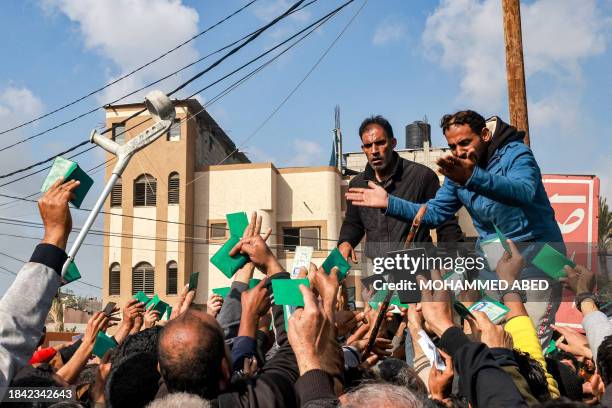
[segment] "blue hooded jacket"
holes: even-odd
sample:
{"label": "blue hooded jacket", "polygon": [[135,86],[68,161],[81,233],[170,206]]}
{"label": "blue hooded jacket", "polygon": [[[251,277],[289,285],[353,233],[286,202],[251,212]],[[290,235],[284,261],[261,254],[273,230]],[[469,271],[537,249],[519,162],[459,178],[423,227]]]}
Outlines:
{"label": "blue hooded jacket", "polygon": [[[565,253],[562,236],[547,195],[542,182],[540,169],[530,148],[522,142],[523,134],[496,117],[487,120],[487,127],[493,128],[493,136],[488,147],[488,153],[485,167],[476,166],[470,178],[465,185],[461,185],[446,178],[435,197],[427,202],[427,211],[422,221],[429,226],[434,227],[454,216],[463,205],[472,217],[474,226],[479,234],[479,241],[496,238],[495,223],[508,239],[518,242],[530,241],[550,244]],[[412,221],[421,205],[390,195],[386,215]]]}

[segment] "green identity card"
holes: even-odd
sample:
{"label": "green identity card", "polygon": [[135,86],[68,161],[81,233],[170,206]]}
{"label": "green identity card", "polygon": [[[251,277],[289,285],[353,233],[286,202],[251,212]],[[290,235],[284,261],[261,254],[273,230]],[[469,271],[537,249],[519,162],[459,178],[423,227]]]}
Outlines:
{"label": "green identity card", "polygon": [[226,214],[226,218],[230,234],[231,237],[235,237],[242,238],[244,231],[247,227],[249,223],[246,212],[239,212],[235,213]]}
{"label": "green identity card", "polygon": [[272,279],[272,289],[274,296],[274,303],[277,305],[304,306],[304,300],[301,292],[299,289],[300,284],[310,287],[308,279]]}
{"label": "green identity card", "polygon": [[509,310],[506,306],[501,303],[494,300],[486,296],[481,299],[467,308],[471,312],[479,311],[485,313],[488,317],[493,323],[498,323],[507,314]]}
{"label": "green identity card", "polygon": [[96,340],[94,344],[93,350],[93,354],[99,357],[99,358],[103,358],[107,351],[114,348],[118,345],[114,338],[110,337],[104,332],[100,331],[97,335]]}
{"label": "green identity card", "polygon": [[230,237],[219,250],[215,253],[211,259],[211,263],[217,267],[226,277],[230,278],[241,268],[248,262],[248,257],[242,254],[237,254],[233,257],[228,254],[234,246],[242,239],[238,237]]}
{"label": "green identity card", "polygon": [[567,275],[564,270],[564,266],[568,265],[575,269],[576,265],[573,261],[568,259],[562,254],[546,243],[531,262],[534,265],[553,278],[558,279]]}
{"label": "green identity card", "polygon": [[188,291],[196,290],[198,285],[199,276],[199,272],[192,272],[190,276],[189,281]]}
{"label": "green identity card", "polygon": [[212,292],[220,296],[224,299],[226,298],[229,293],[231,289],[231,287],[223,287],[219,288],[216,288],[212,289]]}
{"label": "green identity card", "polygon": [[140,291],[138,293],[134,295],[135,300],[136,299],[140,302],[145,304],[146,305],[151,300],[144,292]]}
{"label": "green identity card", "polygon": [[322,266],[325,271],[329,276],[333,267],[338,267],[338,281],[344,280],[347,274],[351,267],[349,263],[345,259],[338,249],[339,248],[334,248],[323,263]]}
{"label": "green identity card", "polygon": [[44,182],[41,188],[41,192],[46,192],[56,180],[63,177],[64,181],[76,180],[80,181],[80,185],[74,190],[75,198],[71,202],[76,208],[80,208],[81,204],[89,190],[93,184],[93,179],[80,168],[77,163],[66,159],[58,155],[55,159],[51,169]]}

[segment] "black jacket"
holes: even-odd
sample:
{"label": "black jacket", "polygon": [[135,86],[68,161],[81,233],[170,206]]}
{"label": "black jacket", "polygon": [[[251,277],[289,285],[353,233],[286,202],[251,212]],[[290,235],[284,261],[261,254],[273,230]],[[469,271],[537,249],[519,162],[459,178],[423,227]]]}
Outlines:
{"label": "black jacket", "polygon": [[459,379],[459,395],[467,397],[472,407],[528,407],[511,378],[497,363],[490,350],[485,344],[477,342],[471,342],[459,327],[452,327],[445,331],[440,340],[440,347],[452,357],[455,374]]}
{"label": "black jacket", "polygon": [[[341,228],[338,243],[348,242],[355,248],[366,234],[365,253],[368,258],[382,257],[390,250],[401,249],[410,229],[412,220],[405,222],[385,215],[383,210],[372,208],[354,206],[351,202],[347,201],[346,216]],[[368,181],[372,181],[383,186],[388,193],[412,202],[424,203],[435,196],[439,186],[439,180],[435,172],[426,166],[404,159],[394,152],[394,170],[391,176],[382,184],[377,182],[373,168],[368,164],[364,172],[360,173],[351,180],[348,187],[367,187]],[[455,217],[436,228],[438,242],[457,242],[462,240],[463,234]],[[428,228],[421,228],[415,238],[414,242],[423,243],[432,241]]]}

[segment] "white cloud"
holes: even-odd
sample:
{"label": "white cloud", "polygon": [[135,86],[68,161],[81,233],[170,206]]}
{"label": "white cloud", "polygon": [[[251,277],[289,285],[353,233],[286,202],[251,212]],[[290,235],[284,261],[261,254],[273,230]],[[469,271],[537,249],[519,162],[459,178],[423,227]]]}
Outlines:
{"label": "white cloud", "polygon": [[[0,129],[7,129],[31,119],[40,115],[44,112],[45,106],[41,99],[26,87],[21,87],[9,85],[3,88],[0,87]],[[34,161],[32,157],[32,151],[27,144],[20,144],[5,152],[0,152],[0,158],[2,162],[3,173],[15,170]],[[22,128],[11,132],[1,136],[1,142],[0,146],[5,146],[11,143],[24,138],[26,135]],[[14,189],[13,193],[17,193],[22,194],[31,193],[32,187],[26,183],[15,183],[10,186]]]}
{"label": "white cloud", "polygon": [[320,144],[308,140],[296,138],[293,142],[293,146],[295,153],[291,158],[287,165],[301,167],[305,166],[318,165],[325,163],[326,159],[325,155],[330,153],[326,152]]}
{"label": "white cloud", "polygon": [[[116,0],[111,2],[94,0],[44,0],[43,6],[46,11],[53,10],[63,13],[72,21],[77,23],[85,48],[97,52],[103,57],[111,61],[114,65],[108,76],[110,81],[130,71],[191,37],[197,33],[199,16],[196,10],[182,4],[181,0]],[[198,53],[191,42],[158,62],[110,88],[99,97],[100,102],[105,103],[124,95],[197,59]],[[167,91],[177,85],[185,77],[184,72],[154,86]],[[141,100],[146,90],[126,99],[130,101]]]}
{"label": "white cloud", "polygon": [[[438,8],[428,17],[423,37],[423,43],[430,57],[450,69],[459,69],[462,73],[460,101],[490,113],[501,109],[506,93],[505,61],[501,2],[497,0],[443,0]],[[595,0],[567,0],[560,2],[553,0],[537,0],[529,4],[522,4],[521,8],[526,74],[528,78],[536,74],[548,74],[565,93],[569,87],[577,88],[580,84],[580,64],[585,58],[602,53],[606,45],[606,25],[610,20],[601,16]],[[556,106],[549,97],[533,104],[542,111],[535,115],[548,121]]]}
{"label": "white cloud", "polygon": [[0,91],[0,112],[1,128],[7,128],[37,116],[41,115],[44,109],[44,105],[40,98],[34,95],[28,88],[24,87],[8,86]]}
{"label": "white cloud", "polygon": [[392,17],[388,17],[383,20],[377,27],[373,36],[372,43],[377,46],[380,46],[404,39],[407,33],[407,29],[404,23]]}

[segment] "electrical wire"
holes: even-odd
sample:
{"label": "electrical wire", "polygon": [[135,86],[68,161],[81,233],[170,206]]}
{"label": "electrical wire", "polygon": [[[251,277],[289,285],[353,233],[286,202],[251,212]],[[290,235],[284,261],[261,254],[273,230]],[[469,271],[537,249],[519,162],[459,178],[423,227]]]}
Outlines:
{"label": "electrical wire", "polygon": [[0,131],[0,135],[2,135],[21,128],[40,120],[65,109],[87,98],[108,88],[129,77],[160,60],[210,31],[232,18],[259,0],[251,0],[246,4],[212,25],[171,49],[165,52],[144,64],[123,75],[109,83],[84,95],[51,111],[7,129]]}
{"label": "electrical wire", "polygon": [[[295,8],[296,4],[298,5],[304,2],[304,0],[300,0],[290,8],[291,12],[286,12],[276,18],[271,22],[245,36],[238,40],[215,51],[173,72],[157,80],[147,84],[104,105],[93,108],[70,119],[30,136],[0,148],[1,152],[43,135],[91,114],[109,105],[114,104],[147,88],[165,80],[213,55],[218,53],[244,40],[244,42],[231,50],[225,55],[205,69],[185,82],[189,83],[205,74],[254,40],[265,31],[281,20],[298,11],[314,3],[319,0],[312,0],[300,8]],[[143,109],[127,118],[123,121],[124,123],[144,112],[147,109]],[[166,95],[170,96],[184,87],[185,83]],[[108,128],[101,132],[101,134],[107,134],[112,128]]]}
{"label": "electrical wire", "polygon": [[[334,10],[319,19],[273,47],[259,55],[243,65],[213,82],[205,87],[200,89],[185,99],[188,99],[206,90],[232,75],[243,69],[247,66],[267,55],[298,36],[311,29],[322,25],[342,9],[355,0],[349,0]],[[55,160],[55,156],[26,167],[0,176],[0,179],[14,175],[30,169],[33,167]],[[49,168],[46,168],[33,172],[21,178],[0,184],[1,187],[17,182],[25,178],[39,173]],[[115,135],[116,137],[120,136],[152,119],[149,117]],[[147,109],[142,109],[119,123],[125,124],[128,120],[145,111]],[[67,150],[66,152],[74,150],[89,141],[84,141],[79,144]],[[261,70],[257,69],[246,75],[248,76]],[[93,146],[84,151],[74,156],[76,156],[94,148]],[[102,134],[111,129],[112,127],[101,133]],[[306,36],[311,34],[313,30],[311,30]],[[265,64],[259,68],[269,65]],[[62,151],[59,155],[66,153]],[[241,83],[242,79],[236,82]]]}

